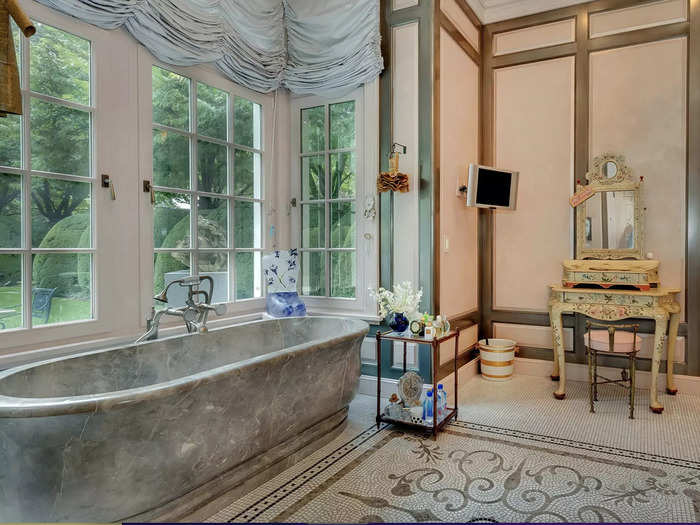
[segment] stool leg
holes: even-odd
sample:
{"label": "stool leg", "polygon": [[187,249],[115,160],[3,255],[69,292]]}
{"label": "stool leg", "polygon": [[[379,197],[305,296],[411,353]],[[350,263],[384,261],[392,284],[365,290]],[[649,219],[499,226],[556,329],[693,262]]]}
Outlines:
{"label": "stool leg", "polygon": [[594,377],[593,379],[592,357],[592,353],[590,349],[586,349],[587,363],[588,367],[589,385],[589,394],[590,412],[593,413],[595,412],[594,408],[593,389],[593,385]]}
{"label": "stool leg", "polygon": [[636,356],[633,352],[630,356],[630,415],[630,419],[634,419],[635,388],[636,362]]}
{"label": "stool leg", "polygon": [[594,378],[593,387],[594,401],[598,401],[598,383],[597,378],[598,380],[597,369],[597,350],[593,350],[593,360]]}

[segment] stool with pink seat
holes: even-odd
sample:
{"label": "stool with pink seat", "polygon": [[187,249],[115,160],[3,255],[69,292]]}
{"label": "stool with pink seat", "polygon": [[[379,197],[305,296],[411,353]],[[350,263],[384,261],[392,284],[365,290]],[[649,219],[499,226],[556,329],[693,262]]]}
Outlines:
{"label": "stool with pink seat", "polygon": [[[636,366],[636,355],[641,345],[641,339],[637,334],[639,324],[610,324],[587,321],[585,341],[589,372],[589,386],[590,412],[595,412],[595,403],[598,399],[598,385],[612,383],[620,385],[629,390],[629,418],[634,419],[635,376]],[[621,379],[612,380],[599,375],[597,369],[597,359],[598,353],[618,355],[622,354],[627,355],[629,362],[629,370],[623,368],[621,372]],[[604,381],[598,381],[599,377]]]}

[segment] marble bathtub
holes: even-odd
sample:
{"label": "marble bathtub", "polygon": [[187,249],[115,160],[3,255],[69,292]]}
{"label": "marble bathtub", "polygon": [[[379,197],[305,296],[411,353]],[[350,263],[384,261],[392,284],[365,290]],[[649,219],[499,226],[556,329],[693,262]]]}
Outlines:
{"label": "marble bathtub", "polygon": [[0,521],[32,521],[117,522],[133,516],[159,518],[154,509],[163,509],[198,492],[203,501],[202,489],[230,478],[229,488],[276,459],[267,459],[268,451],[294,451],[290,443],[314,429],[341,422],[356,391],[360,370],[360,346],[369,326],[361,321],[316,317],[261,321],[221,329],[50,360],[0,372]]}

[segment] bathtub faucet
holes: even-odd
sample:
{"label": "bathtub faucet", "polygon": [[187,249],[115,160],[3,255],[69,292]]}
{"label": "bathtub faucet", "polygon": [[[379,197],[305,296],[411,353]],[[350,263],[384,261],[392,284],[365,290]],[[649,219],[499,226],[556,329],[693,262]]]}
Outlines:
{"label": "bathtub faucet", "polygon": [[[183,307],[175,308],[170,307],[156,312],[155,308],[151,308],[151,314],[147,321],[147,331],[137,339],[136,344],[143,341],[157,339],[160,320],[165,315],[179,317],[184,321],[186,328],[189,333],[197,332],[202,333],[209,331],[206,325],[209,313],[213,310],[218,316],[226,312],[226,306],[222,304],[210,305],[213,296],[214,282],[210,276],[192,276],[175,280],[169,283],[162,292],[153,298],[159,302],[168,303],[167,293],[170,287],[176,284],[182,287],[188,288],[187,298]],[[198,290],[199,285],[206,280],[209,284],[209,290]],[[203,297],[203,301],[195,303],[195,298]]]}

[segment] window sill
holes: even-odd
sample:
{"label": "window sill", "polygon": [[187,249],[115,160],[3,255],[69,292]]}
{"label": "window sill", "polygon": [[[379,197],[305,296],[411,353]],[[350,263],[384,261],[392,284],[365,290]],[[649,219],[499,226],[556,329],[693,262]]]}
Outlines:
{"label": "window sill", "polygon": [[[133,343],[140,334],[92,339],[74,343],[54,345],[25,351],[0,355],[0,370],[28,364],[54,358],[71,356],[79,353],[116,347]],[[262,319],[264,308],[254,310],[223,318],[212,319],[208,321],[208,327],[213,328],[232,326]],[[380,324],[382,320],[378,316],[359,312],[315,308],[307,310],[310,316],[332,316],[364,320],[372,325]],[[167,338],[186,334],[184,326],[176,324],[162,327],[159,331],[159,338]]]}
{"label": "window sill", "polygon": [[326,309],[317,307],[315,308],[307,308],[307,313],[311,316],[330,316],[364,320],[370,324],[377,325],[381,324],[382,318],[375,314],[364,313],[355,311],[349,311]]}
{"label": "window sill", "polygon": [[[80,353],[132,344],[140,334],[139,334],[86,340],[81,342],[50,346],[36,349],[0,355],[0,370],[60,357],[65,357]],[[262,319],[262,309],[233,316],[210,320],[207,324],[209,328],[217,328],[236,325]],[[181,325],[162,326],[159,331],[159,340],[185,334],[187,330]]]}

